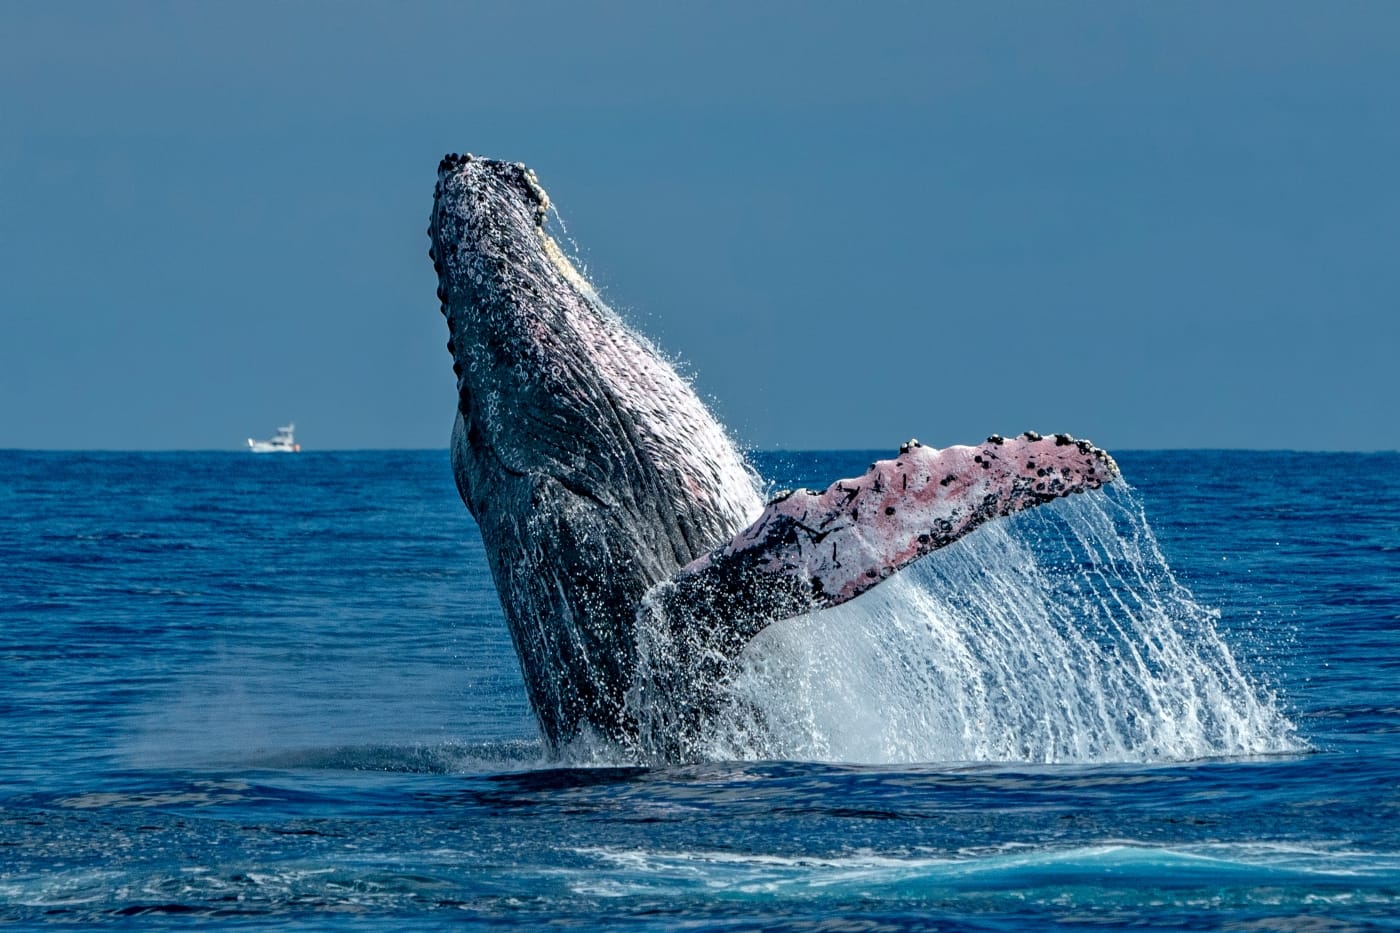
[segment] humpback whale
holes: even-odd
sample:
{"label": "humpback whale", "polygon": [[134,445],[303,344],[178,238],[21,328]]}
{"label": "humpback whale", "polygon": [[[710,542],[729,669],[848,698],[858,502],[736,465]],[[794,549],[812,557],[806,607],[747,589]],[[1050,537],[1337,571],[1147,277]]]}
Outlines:
{"label": "humpback whale", "polygon": [[439,164],[428,236],[458,392],[450,449],[458,492],[477,522],[532,705],[548,748],[558,750],[585,733],[615,743],[644,760],[673,761],[698,757],[705,726],[723,706],[725,681],[744,646],[768,624],[854,599],[911,562],[997,518],[1112,481],[1119,473],[1108,453],[1067,435],[992,436],[981,444],[937,449],[911,440],[859,477],[839,480],[825,490],[784,492],[764,503],[758,479],[717,420],[659,352],[609,308],[544,229],[551,201],[524,164],[449,153]]}

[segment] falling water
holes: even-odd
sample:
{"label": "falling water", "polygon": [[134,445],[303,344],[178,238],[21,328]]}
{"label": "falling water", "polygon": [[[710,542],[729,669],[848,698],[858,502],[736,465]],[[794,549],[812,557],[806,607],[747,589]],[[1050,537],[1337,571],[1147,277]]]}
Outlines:
{"label": "falling water", "polygon": [[1241,669],[1215,627],[1219,612],[1200,605],[1173,576],[1131,490],[1119,488],[1075,497],[988,526],[924,560],[852,603],[772,626],[746,649],[710,749],[714,757],[898,762],[905,761],[1145,762],[1286,752],[1304,747],[1273,695]]}

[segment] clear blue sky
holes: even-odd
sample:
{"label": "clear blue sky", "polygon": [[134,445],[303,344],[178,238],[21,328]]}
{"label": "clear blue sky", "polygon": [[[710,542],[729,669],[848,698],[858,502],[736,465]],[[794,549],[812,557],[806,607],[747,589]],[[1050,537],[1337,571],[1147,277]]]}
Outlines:
{"label": "clear blue sky", "polygon": [[892,447],[912,435],[939,446],[1030,428],[1088,436],[1106,447],[1398,448],[1400,437],[1400,3],[1051,3],[998,4],[30,3],[0,3],[0,448],[232,448],[293,418],[306,448],[445,447],[453,409],[453,383],[424,235],[438,157],[456,150],[528,162],[551,193],[604,296],[683,364],[741,441],[757,447]]}

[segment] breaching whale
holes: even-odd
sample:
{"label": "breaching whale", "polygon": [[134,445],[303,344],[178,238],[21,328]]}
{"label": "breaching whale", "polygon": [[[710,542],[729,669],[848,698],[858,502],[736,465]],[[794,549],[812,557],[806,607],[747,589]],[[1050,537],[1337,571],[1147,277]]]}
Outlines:
{"label": "breaching whale", "polygon": [[1103,484],[1119,475],[1112,458],[1086,441],[1032,433],[939,450],[910,441],[859,477],[838,481],[824,491],[796,490],[763,502],[756,475],[687,382],[605,304],[544,229],[550,201],[524,164],[449,154],[440,162],[428,235],[458,388],[450,455],[459,493],[478,523],[532,706],[548,747],[558,749],[586,732],[618,744],[646,761],[696,758],[705,725],[724,703],[724,683],[744,645],[771,622],[849,601],[925,554],[952,542],[989,520]]}

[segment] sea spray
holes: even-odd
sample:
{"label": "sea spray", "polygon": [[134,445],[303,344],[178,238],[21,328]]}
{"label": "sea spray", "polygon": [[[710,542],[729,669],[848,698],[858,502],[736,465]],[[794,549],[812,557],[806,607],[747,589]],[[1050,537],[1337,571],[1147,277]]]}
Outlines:
{"label": "sea spray", "polygon": [[1147,762],[1288,752],[1304,747],[1273,694],[1243,671],[1217,630],[1218,611],[1200,605],[1170,571],[1135,495],[1122,483],[1105,491],[1082,495],[984,527],[849,604],[771,626],[746,649],[728,690],[729,705],[716,721],[708,754],[719,759],[771,758],[871,762],[986,761],[1067,762]]}

